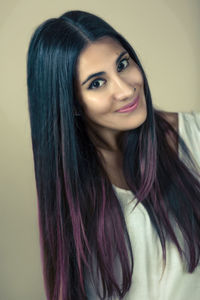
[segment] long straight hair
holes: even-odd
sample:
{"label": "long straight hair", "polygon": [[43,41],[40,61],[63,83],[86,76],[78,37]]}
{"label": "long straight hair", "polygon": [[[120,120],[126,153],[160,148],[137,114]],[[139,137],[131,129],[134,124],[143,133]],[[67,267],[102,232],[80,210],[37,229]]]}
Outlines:
{"label": "long straight hair", "polygon": [[[86,274],[90,273],[100,299],[113,296],[123,297],[129,291],[134,265],[134,255],[121,206],[103,166],[95,145],[87,133],[84,112],[79,104],[76,86],[76,68],[79,55],[86,46],[102,37],[107,36],[119,41],[139,67],[144,81],[144,90],[147,107],[147,119],[140,127],[124,132],[121,148],[123,155],[123,170],[128,186],[137,198],[137,204],[141,203],[145,206],[157,233],[162,247],[164,266],[166,262],[166,240],[168,239],[175,244],[182,258],[186,260],[189,272],[193,272],[198,264],[200,256],[200,191],[199,172],[184,141],[162,115],[160,111],[153,108],[150,90],[144,70],[134,50],[124,37],[98,16],[82,11],[69,11],[57,18],[48,19],[36,28],[31,38],[27,56],[27,80],[29,109],[36,184],[37,189],[41,252],[46,295],[48,300],[57,300],[61,295],[63,300],[87,299],[84,279]],[[170,133],[174,142],[178,139],[185,157],[185,163],[180,160],[175,150],[169,144],[166,136]],[[178,226],[188,249],[188,256],[178,241],[171,217]],[[122,278],[121,282],[116,278],[115,269],[116,257],[120,263]],[[102,284],[102,295],[98,286],[97,276]],[[80,117],[74,114],[80,111]]]}

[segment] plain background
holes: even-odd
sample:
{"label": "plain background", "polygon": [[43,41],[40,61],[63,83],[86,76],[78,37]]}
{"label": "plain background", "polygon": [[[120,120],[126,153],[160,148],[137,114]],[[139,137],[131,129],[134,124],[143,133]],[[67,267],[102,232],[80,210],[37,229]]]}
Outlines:
{"label": "plain background", "polygon": [[200,71],[200,36],[199,32],[200,20],[200,1],[196,0],[126,0],[121,1],[111,0],[107,1],[75,0],[66,1],[34,0],[9,0],[5,1],[1,0],[0,5],[0,36],[1,42],[0,51],[1,81],[0,96],[0,132],[1,136],[0,149],[0,174],[1,190],[0,197],[1,201],[0,214],[0,300],[45,300],[40,257],[37,211],[37,203],[28,111],[27,100],[26,73],[26,55],[31,35],[38,25],[47,19],[59,16],[66,11],[74,9],[89,11],[102,17],[126,37],[138,54],[147,76],[152,94],[153,104],[163,110],[168,111],[200,111],[199,85]]}

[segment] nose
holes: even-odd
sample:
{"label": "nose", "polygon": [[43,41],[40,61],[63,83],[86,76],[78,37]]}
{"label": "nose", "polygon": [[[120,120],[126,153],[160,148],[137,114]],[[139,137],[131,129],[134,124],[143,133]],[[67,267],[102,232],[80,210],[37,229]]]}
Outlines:
{"label": "nose", "polygon": [[113,81],[113,96],[115,100],[122,101],[133,99],[136,88],[136,87],[131,86],[129,83],[127,83],[125,79],[120,77],[121,76],[117,76]]}

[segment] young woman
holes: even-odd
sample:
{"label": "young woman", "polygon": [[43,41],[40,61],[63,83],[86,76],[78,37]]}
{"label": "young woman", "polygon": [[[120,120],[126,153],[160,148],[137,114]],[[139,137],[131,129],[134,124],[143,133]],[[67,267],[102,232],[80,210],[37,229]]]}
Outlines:
{"label": "young woman", "polygon": [[[95,15],[82,11],[70,11],[57,18],[48,19],[35,30],[29,45],[27,61],[27,81],[30,119],[38,202],[41,249],[47,300],[92,299],[170,300],[199,299],[200,289],[200,270],[199,266],[200,248],[200,173],[197,167],[198,151],[192,153],[178,130],[186,125],[196,133],[195,137],[187,130],[191,142],[198,150],[200,138],[200,114],[167,113],[154,108],[145,72],[134,50],[124,37],[103,20]],[[179,158],[181,152],[184,159]]]}

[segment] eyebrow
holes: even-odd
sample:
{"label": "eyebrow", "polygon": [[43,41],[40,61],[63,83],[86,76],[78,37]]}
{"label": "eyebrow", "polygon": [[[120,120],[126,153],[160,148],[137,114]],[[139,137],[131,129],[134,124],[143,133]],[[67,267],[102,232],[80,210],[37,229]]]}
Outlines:
{"label": "eyebrow", "polygon": [[[89,75],[85,81],[83,81],[81,85],[83,85],[89,80],[94,77],[102,75],[104,75],[107,73],[102,71],[100,72],[99,72]],[[127,51],[123,51],[116,60],[116,65],[117,65],[121,58],[123,56],[127,53],[129,53]]]}

